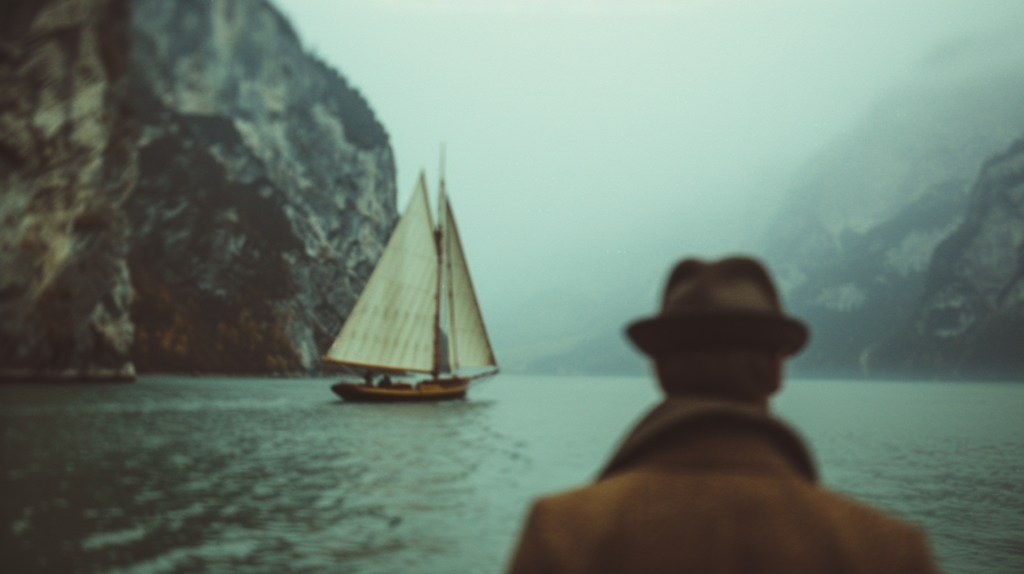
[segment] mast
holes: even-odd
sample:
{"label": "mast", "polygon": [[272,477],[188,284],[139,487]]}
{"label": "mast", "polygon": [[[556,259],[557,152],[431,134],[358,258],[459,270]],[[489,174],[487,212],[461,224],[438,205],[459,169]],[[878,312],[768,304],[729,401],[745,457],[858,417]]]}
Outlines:
{"label": "mast", "polygon": [[[435,246],[437,253],[437,278],[436,299],[434,323],[434,350],[432,375],[434,379],[438,379],[440,366],[440,344],[441,330],[440,325],[443,258],[442,228],[439,216],[438,226],[434,231]],[[445,144],[442,140],[440,147],[439,184],[439,210],[444,193]]]}

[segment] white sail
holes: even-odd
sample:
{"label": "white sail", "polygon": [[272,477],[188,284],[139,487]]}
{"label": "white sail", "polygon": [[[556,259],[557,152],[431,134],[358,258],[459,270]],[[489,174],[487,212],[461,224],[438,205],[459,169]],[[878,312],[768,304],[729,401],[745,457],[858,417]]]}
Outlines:
{"label": "white sail", "polygon": [[439,225],[442,232],[442,257],[445,270],[444,274],[447,303],[447,327],[449,362],[453,371],[460,367],[477,367],[496,366],[494,355],[488,338],[471,279],[452,211],[442,188],[439,198]]}
{"label": "white sail", "polygon": [[436,327],[435,322],[438,309],[438,257],[424,178],[421,174],[411,199],[356,304],[326,356],[328,360],[352,365],[431,373],[435,360]]}

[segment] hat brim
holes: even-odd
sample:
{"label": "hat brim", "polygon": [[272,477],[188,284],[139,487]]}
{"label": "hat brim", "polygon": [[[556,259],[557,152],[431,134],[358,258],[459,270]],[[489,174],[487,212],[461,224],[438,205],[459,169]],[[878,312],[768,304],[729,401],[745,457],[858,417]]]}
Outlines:
{"label": "hat brim", "polygon": [[745,312],[741,313],[716,312],[704,314],[691,313],[679,314],[665,314],[637,321],[628,326],[627,331],[629,337],[642,352],[653,357],[669,355],[682,350],[701,348],[756,348],[782,352],[787,355],[796,354],[806,343],[809,336],[808,328],[801,322],[778,314]]}

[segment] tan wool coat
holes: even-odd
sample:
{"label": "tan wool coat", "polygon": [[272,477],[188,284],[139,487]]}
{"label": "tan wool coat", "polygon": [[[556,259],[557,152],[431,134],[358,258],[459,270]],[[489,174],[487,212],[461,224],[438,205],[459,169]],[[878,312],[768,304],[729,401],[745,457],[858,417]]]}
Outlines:
{"label": "tan wool coat", "polygon": [[535,502],[508,571],[512,573],[786,573],[925,573],[936,572],[925,537],[917,528],[817,485],[815,469],[801,440],[787,427],[758,408],[725,401],[670,397],[655,409],[633,431],[594,484]]}

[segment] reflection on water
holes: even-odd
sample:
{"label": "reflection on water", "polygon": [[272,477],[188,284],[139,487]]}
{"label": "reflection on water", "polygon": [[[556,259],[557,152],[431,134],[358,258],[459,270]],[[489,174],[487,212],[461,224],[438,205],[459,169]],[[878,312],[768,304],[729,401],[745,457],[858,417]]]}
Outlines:
{"label": "reflection on water", "polygon": [[[463,504],[469,474],[504,447],[504,438],[487,433],[479,418],[492,404],[485,402],[395,405],[342,404],[324,385],[307,381],[146,379],[134,386],[5,389],[4,462],[7,472],[3,514],[15,538],[3,554],[15,559],[16,570],[88,571],[120,568],[128,572],[196,571],[207,565],[261,565],[265,571],[342,569],[355,571],[392,570],[401,565],[379,560],[413,544],[418,551],[401,553],[410,568],[456,543],[458,524],[445,519],[474,511]],[[403,525],[403,519],[411,514],[426,518]]]}
{"label": "reflection on water", "polygon": [[[143,378],[134,385],[0,386],[3,468],[0,508],[0,567],[10,572],[192,572],[196,571],[501,572],[529,500],[539,493],[569,487],[593,476],[625,429],[658,398],[649,382],[636,379],[500,376],[472,387],[468,400],[437,404],[347,405],[329,393],[329,380]],[[795,381],[780,398],[777,410],[806,434],[818,456],[826,483],[925,525],[948,571],[1024,571],[1024,422],[1024,386],[854,383]]]}

